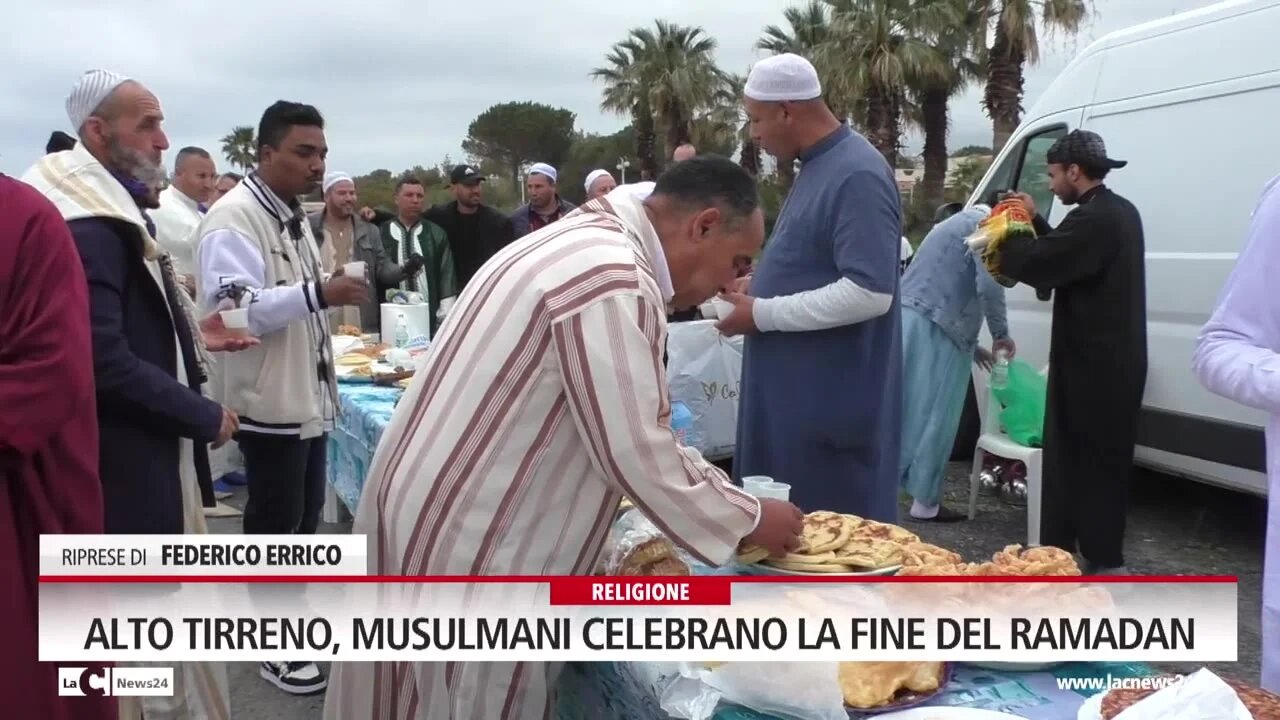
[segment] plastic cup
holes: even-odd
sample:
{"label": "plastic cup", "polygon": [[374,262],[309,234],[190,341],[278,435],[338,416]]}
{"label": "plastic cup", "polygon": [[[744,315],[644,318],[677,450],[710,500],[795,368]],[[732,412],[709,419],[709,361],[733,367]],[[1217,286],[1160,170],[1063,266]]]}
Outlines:
{"label": "plastic cup", "polygon": [[728,318],[733,311],[735,306],[732,303],[718,298],[712,298],[710,301],[714,308],[718,318],[723,319]]}
{"label": "plastic cup", "polygon": [[771,481],[769,482],[761,483],[755,486],[755,491],[751,493],[758,498],[770,498],[785,501],[789,501],[790,485],[785,483]]}
{"label": "plastic cup", "polygon": [[344,264],[343,269],[344,275],[363,279],[365,276],[365,271],[366,263],[363,261],[355,261]]}
{"label": "plastic cup", "polygon": [[248,337],[249,333],[248,326],[248,308],[234,308],[236,309],[221,310],[219,314],[229,334],[236,337]]}

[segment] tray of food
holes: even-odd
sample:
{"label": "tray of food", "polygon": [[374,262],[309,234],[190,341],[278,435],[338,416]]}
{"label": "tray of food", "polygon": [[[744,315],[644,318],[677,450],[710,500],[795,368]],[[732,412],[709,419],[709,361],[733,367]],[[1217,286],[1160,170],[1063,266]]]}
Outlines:
{"label": "tray of food", "polygon": [[339,356],[335,360],[335,376],[340,382],[369,383],[373,382],[375,360],[373,356],[362,352],[352,351]]}
{"label": "tray of food", "polygon": [[796,551],[780,558],[768,556],[765,550],[753,546],[743,547],[737,560],[749,572],[756,574],[813,576],[866,576],[895,574],[903,564],[905,547],[920,540],[916,535],[899,526],[861,518],[857,516],[817,510],[805,515],[801,545]]}

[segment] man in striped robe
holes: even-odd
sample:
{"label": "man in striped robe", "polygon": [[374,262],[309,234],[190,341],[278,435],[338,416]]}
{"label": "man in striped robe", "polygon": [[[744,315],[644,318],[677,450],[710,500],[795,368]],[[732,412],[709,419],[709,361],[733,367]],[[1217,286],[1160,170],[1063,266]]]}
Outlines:
{"label": "man in striped robe", "polygon": [[[763,220],[753,179],[733,162],[708,155],[673,166],[644,200],[625,186],[501,250],[465,287],[423,366],[400,402],[374,457],[352,532],[369,536],[370,572],[385,575],[581,575],[593,572],[619,503],[624,494],[673,541],[705,563],[723,565],[744,539],[780,554],[797,546],[802,514],[788,502],[755,499],[739,490],[694,450],[677,445],[669,424],[668,392],[662,361],[668,309],[698,306],[735,278],[737,263],[757,253],[763,241]],[[333,670],[325,718],[373,717],[383,720],[528,720],[551,717],[555,664],[499,663],[338,663]]]}

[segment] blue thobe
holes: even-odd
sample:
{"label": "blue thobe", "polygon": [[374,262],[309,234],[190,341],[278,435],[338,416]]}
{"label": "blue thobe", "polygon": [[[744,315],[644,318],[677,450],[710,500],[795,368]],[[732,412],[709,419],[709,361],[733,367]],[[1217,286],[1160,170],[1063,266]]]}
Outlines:
{"label": "blue thobe", "polygon": [[1280,176],[1269,183],[1254,214],[1247,242],[1221,295],[1217,309],[1200,335],[1194,361],[1195,372],[1207,389],[1271,414],[1266,430],[1269,501],[1264,563],[1262,627],[1262,687],[1273,692],[1280,692],[1280,352],[1280,301],[1273,284],[1280,275]]}
{"label": "blue thobe", "polygon": [[893,523],[897,518],[899,439],[902,405],[901,319],[898,292],[901,227],[900,200],[892,170],[865,138],[843,126],[799,156],[802,164],[751,282],[750,293],[757,298],[773,298],[817,289],[844,278],[869,291],[893,296],[889,312],[862,322],[820,331],[758,333],[745,338],[734,471],[737,476],[765,475],[791,485],[791,500],[805,511],[830,510]]}

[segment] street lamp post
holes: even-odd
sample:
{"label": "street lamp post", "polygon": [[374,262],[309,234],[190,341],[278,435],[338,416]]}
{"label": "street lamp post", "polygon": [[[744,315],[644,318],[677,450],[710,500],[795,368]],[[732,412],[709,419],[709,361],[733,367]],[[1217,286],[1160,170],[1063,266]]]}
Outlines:
{"label": "street lamp post", "polygon": [[624,157],[620,157],[617,165],[616,166],[620,173],[620,184],[626,184],[626,169],[630,167],[631,163]]}

